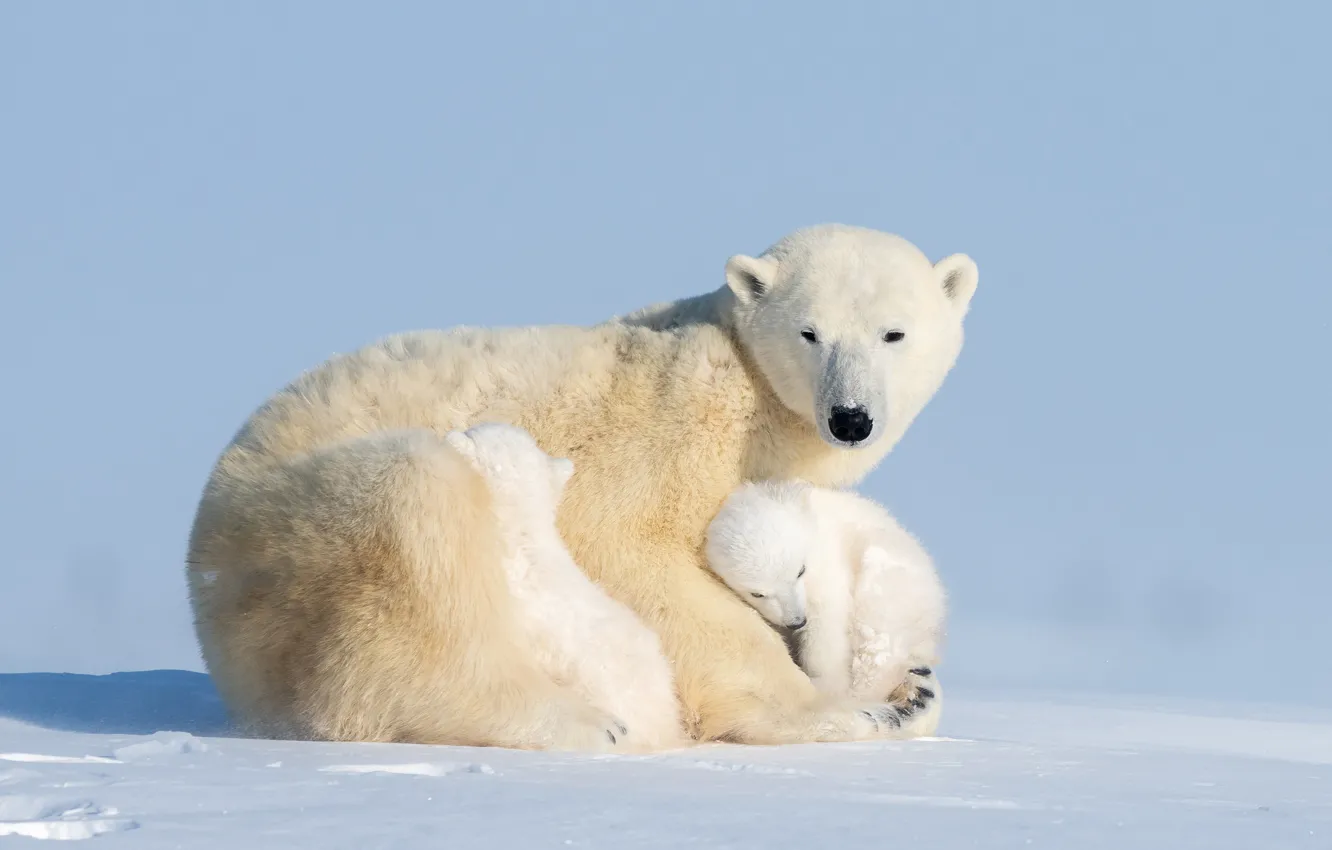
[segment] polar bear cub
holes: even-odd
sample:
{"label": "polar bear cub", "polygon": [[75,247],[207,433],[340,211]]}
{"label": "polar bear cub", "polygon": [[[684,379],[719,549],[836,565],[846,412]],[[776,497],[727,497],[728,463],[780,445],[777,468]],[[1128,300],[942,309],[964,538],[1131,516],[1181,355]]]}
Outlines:
{"label": "polar bear cub", "polygon": [[548,456],[525,429],[508,424],[482,423],[463,431],[448,432],[444,439],[472,463],[489,485],[506,545],[505,574],[517,605],[517,619],[526,626],[536,662],[557,682],[571,687],[596,708],[609,714],[616,729],[607,733],[618,749],[659,749],[684,745],[684,735],[672,673],[656,635],[632,610],[611,597],[585,575],[569,553],[556,527],[556,512],[574,468],[571,460]]}
{"label": "polar bear cub", "polygon": [[[929,554],[883,507],[856,494],[813,486],[801,481],[745,483],[730,495],[707,529],[706,556],[715,574],[770,623],[794,630],[800,665],[821,691],[879,700],[914,677],[932,679],[944,626],[946,596]],[[916,707],[935,694],[919,683]]]}

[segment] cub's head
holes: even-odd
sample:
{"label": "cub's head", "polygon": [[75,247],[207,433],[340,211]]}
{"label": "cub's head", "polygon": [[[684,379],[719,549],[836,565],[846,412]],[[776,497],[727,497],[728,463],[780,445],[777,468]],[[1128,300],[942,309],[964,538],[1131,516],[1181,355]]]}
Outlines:
{"label": "cub's head", "polygon": [[445,441],[467,459],[487,481],[495,497],[511,508],[525,507],[545,513],[555,511],[574,470],[572,460],[552,457],[544,452],[524,428],[501,423],[482,423],[462,431],[451,431],[444,436]]}
{"label": "cub's head", "polygon": [[894,443],[941,385],[960,352],[963,340],[963,320],[978,283],[978,268],[968,256],[957,253],[932,264],[918,248],[898,236],[867,229],[836,225],[824,225],[795,231],[758,257],[732,256],[726,266],[726,284],[734,296],[733,319],[740,339],[784,405],[813,424],[824,441],[836,447],[864,448],[886,439]]}
{"label": "cub's head", "polygon": [[813,521],[806,502],[807,485],[796,482],[778,483],[744,484],[731,494],[708,527],[705,550],[710,567],[723,582],[770,623],[795,629],[803,628],[807,621],[807,602],[805,585],[806,563],[816,537]]}

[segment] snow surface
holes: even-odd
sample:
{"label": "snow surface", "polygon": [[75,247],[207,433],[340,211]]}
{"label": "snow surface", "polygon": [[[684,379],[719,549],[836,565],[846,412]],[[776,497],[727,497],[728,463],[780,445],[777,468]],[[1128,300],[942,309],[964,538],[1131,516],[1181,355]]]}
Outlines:
{"label": "snow surface", "polygon": [[575,756],[470,748],[289,742],[228,737],[225,716],[206,676],[180,670],[97,675],[0,674],[0,837],[0,844],[29,844],[23,839],[96,839],[99,847],[279,848],[466,847],[505,848],[817,848],[828,847],[1285,848],[1332,848],[1332,712],[1239,704],[1213,705],[1109,698],[948,694],[941,737],[909,742],[767,748],[711,745],[656,756]]}

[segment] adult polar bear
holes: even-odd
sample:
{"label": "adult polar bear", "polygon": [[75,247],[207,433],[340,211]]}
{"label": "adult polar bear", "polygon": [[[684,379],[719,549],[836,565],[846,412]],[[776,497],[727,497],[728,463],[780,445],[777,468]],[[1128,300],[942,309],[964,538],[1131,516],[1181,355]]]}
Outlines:
{"label": "adult polar bear", "polygon": [[258,733],[341,740],[385,740],[547,749],[584,748],[607,737],[566,683],[552,681],[532,665],[501,574],[485,495],[447,502],[447,480],[458,471],[443,434],[484,420],[527,428],[544,451],[576,464],[558,513],[560,532],[586,574],[657,630],[673,670],[687,732],[694,738],[759,744],[851,740],[908,734],[895,705],[827,701],[791,659],[783,638],[709,572],[702,550],[706,527],[727,495],[746,479],[798,477],[826,487],[857,483],[892,447],[942,383],[962,349],[964,316],[977,284],[977,266],[963,254],[931,263],[914,245],[894,235],[836,224],[796,230],[758,257],[734,256],[726,264],[726,286],[709,294],[655,307],[592,327],[467,328],[395,336],[307,372],[256,411],[219,458],[202,495],[189,545],[188,570],[196,627],[206,665],[237,720]]}

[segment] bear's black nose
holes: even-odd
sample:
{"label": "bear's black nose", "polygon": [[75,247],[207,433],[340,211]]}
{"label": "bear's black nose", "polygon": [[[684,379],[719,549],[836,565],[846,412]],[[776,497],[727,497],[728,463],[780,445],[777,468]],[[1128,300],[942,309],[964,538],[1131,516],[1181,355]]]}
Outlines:
{"label": "bear's black nose", "polygon": [[789,629],[796,630],[802,629],[807,623],[807,618],[801,617],[800,619],[787,625]]}
{"label": "bear's black nose", "polygon": [[873,420],[862,406],[854,406],[837,405],[832,407],[828,424],[832,435],[838,440],[845,443],[860,443],[869,437],[873,429]]}

